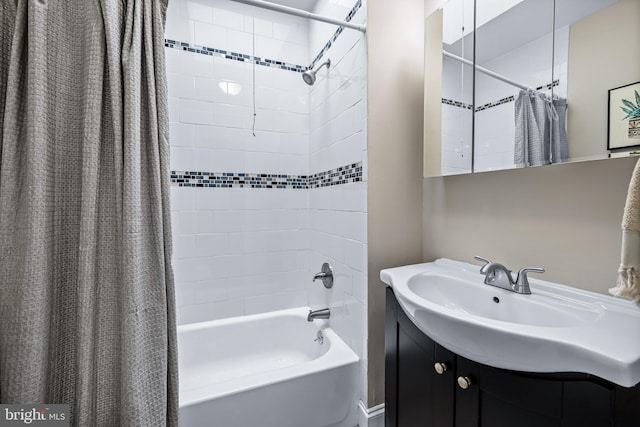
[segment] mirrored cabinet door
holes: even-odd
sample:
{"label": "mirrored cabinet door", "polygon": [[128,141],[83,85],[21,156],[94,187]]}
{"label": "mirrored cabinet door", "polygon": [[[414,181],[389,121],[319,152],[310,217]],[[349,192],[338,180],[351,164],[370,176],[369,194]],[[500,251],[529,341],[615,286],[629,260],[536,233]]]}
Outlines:
{"label": "mirrored cabinet door", "polygon": [[475,89],[474,172],[479,172],[547,164],[553,162],[552,128],[559,115],[554,113],[549,103],[552,97],[553,37],[554,0],[512,0],[508,1],[476,1],[476,54]]}
{"label": "mirrored cabinet door", "polygon": [[442,156],[441,170],[443,175],[467,173],[472,172],[472,131],[473,109],[473,40],[474,4],[473,0],[452,0],[443,7],[442,56]]}
{"label": "mirrored cabinet door", "polygon": [[[640,43],[640,0],[555,0],[555,52],[554,79],[559,80],[561,84],[554,89],[559,96],[567,99],[567,133],[569,162],[607,158],[610,153],[614,156],[628,156],[630,151],[638,150],[632,147],[640,145],[640,139],[628,138],[629,120],[624,120],[623,101],[625,95],[620,96],[609,105],[608,95],[610,90],[640,82],[640,54],[632,46]],[[622,129],[620,138],[609,141],[609,124],[612,130]],[[629,95],[635,98],[633,89]]]}
{"label": "mirrored cabinet door", "polygon": [[474,25],[474,0],[449,0],[442,8],[427,18],[425,28],[425,151],[424,176],[452,175],[472,172],[473,73]]}
{"label": "mirrored cabinet door", "polygon": [[630,103],[636,102],[634,89],[640,90],[640,55],[635,53],[640,39],[640,0],[450,0],[425,21],[425,145],[424,176],[441,176],[625,156],[640,153],[640,118],[627,118]]}

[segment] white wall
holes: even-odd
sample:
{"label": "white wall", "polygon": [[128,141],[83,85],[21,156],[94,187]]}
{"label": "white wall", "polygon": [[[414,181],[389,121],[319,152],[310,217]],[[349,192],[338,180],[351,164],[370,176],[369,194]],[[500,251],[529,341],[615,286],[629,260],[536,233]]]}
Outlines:
{"label": "white wall", "polygon": [[[318,78],[310,93],[310,109],[309,172],[313,174],[321,171],[330,170],[349,164],[360,164],[363,170],[363,181],[342,185],[310,189],[310,214],[309,227],[310,231],[311,267],[317,271],[325,260],[332,264],[336,277],[333,289],[327,290],[318,282],[311,285],[310,304],[313,309],[329,306],[332,312],[331,325],[361,358],[361,392],[359,398],[366,403],[367,377],[366,373],[367,287],[367,168],[366,97],[367,83],[366,68],[367,48],[365,35],[355,30],[344,30],[319,61],[331,60],[331,66],[328,72],[324,69],[318,73]],[[313,12],[343,20],[354,6],[354,0],[319,0]],[[312,21],[310,32],[310,50],[314,59],[333,35],[337,27]],[[350,22],[366,23],[366,1],[364,1]]]}
{"label": "white wall", "polygon": [[[308,301],[309,271],[308,191],[297,189],[191,188],[171,186],[178,319],[180,324],[306,305]],[[253,64],[166,47],[170,102],[171,170],[182,171],[306,175],[308,171],[309,90],[298,72],[255,65],[256,136],[252,136],[253,106]],[[303,66],[308,66],[308,21],[222,0],[176,0],[170,2],[165,39],[254,56],[252,32],[255,28],[255,56]]]}

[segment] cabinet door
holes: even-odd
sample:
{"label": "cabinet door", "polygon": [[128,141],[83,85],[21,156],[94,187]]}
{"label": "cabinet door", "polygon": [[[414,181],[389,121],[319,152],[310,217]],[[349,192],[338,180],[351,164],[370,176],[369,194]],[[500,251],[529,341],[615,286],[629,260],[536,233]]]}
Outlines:
{"label": "cabinet door", "polygon": [[[614,425],[613,398],[612,387],[595,381],[580,380],[574,381],[568,380],[564,381],[563,396],[563,418],[562,427],[569,427],[598,426],[606,427]],[[637,417],[635,422],[626,424],[630,426],[637,426]],[[639,405],[636,400],[635,406]]]}
{"label": "cabinet door", "polygon": [[[443,347],[435,343],[435,355],[434,372],[436,372],[434,379],[433,413],[434,421],[433,425],[436,427],[445,427],[454,426],[455,402],[454,404],[456,377],[456,355]],[[443,364],[447,370],[440,374],[435,369],[435,363]]]}
{"label": "cabinet door", "polygon": [[553,380],[543,380],[518,374],[514,372],[497,369],[478,364],[458,356],[457,361],[457,378],[468,379],[470,383],[467,389],[463,389],[458,386],[456,393],[456,427],[462,427],[493,426],[544,427],[562,426],[563,381]]}
{"label": "cabinet door", "polygon": [[397,427],[433,426],[433,416],[434,380],[436,376],[434,369],[434,343],[417,329],[400,309],[398,315],[398,355],[397,378]]}
{"label": "cabinet door", "polygon": [[[413,324],[398,305],[391,290],[387,288],[387,304],[385,340],[386,345],[385,368],[385,421],[387,427],[454,427],[455,355],[436,344]],[[436,362],[442,364],[437,371],[435,366]]]}
{"label": "cabinet door", "polygon": [[615,422],[615,427],[636,427],[640,425],[640,385],[637,385],[633,388],[627,388],[619,386],[615,386],[614,398]]}

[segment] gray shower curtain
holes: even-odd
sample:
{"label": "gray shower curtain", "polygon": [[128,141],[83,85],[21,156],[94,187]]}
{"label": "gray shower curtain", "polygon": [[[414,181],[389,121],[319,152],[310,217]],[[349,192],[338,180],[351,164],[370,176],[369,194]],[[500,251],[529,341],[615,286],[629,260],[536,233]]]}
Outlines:
{"label": "gray shower curtain", "polygon": [[566,162],[568,157],[568,149],[566,129],[567,100],[560,98],[554,98],[553,102],[542,93],[529,90],[521,90],[515,101],[515,131],[514,162],[517,167],[532,166],[537,166],[546,164]]}
{"label": "gray shower curtain", "polygon": [[163,39],[166,0],[3,0],[0,4],[0,403],[62,403],[71,405],[72,426],[177,426],[177,363],[168,189],[168,116]]}

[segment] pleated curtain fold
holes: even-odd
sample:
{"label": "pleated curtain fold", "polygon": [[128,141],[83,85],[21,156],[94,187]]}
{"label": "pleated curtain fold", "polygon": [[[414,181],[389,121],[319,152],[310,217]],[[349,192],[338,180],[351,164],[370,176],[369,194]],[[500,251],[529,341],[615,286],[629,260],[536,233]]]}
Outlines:
{"label": "pleated curtain fold", "polygon": [[177,426],[178,400],[177,355],[168,180],[168,116],[164,46],[165,0],[8,0],[0,2],[0,403],[69,403],[74,426]]}
{"label": "pleated curtain fold", "polygon": [[567,101],[563,98],[556,98],[552,100],[542,93],[529,90],[521,90],[515,100],[515,131],[514,162],[517,167],[534,166],[566,162],[568,158],[568,149],[566,127]]}

